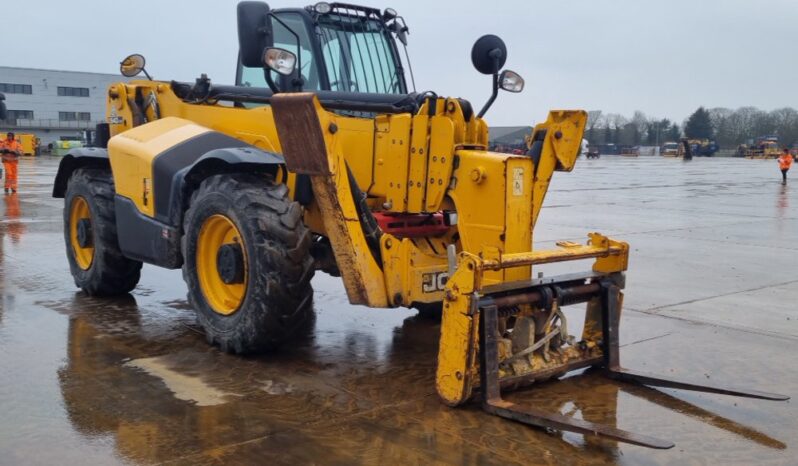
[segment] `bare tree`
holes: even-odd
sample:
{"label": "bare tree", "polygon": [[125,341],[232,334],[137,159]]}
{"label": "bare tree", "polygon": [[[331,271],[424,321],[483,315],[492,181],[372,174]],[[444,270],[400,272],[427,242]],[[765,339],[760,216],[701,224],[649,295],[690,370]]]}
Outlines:
{"label": "bare tree", "polygon": [[[758,138],[766,136],[778,136],[780,143],[784,145],[798,145],[798,110],[788,107],[776,109],[768,112],[750,106],[733,109],[718,107],[706,110],[712,131],[717,142],[721,147],[733,148],[740,144],[754,142]],[[638,144],[645,140],[650,145],[678,139],[682,134],[679,126],[667,119],[647,118],[643,112],[635,111],[631,119],[616,113],[604,113],[599,110],[588,111],[587,135],[590,142],[594,144],[608,143],[625,144]]]}
{"label": "bare tree", "polygon": [[731,146],[735,145],[734,140],[735,136],[730,127],[729,120],[735,111],[727,108],[717,107],[715,108],[708,109],[711,126],[712,126],[716,141],[719,144],[726,146]]}
{"label": "bare tree", "polygon": [[[598,129],[602,128],[604,124],[604,118],[601,110],[592,110],[588,112],[587,129],[586,136],[589,142],[593,144],[599,143],[599,133]],[[603,137],[602,140],[603,143]]]}
{"label": "bare tree", "polygon": [[779,138],[780,142],[786,145],[792,144],[798,141],[798,111],[792,108],[787,107],[785,108],[777,109],[769,113],[775,126],[775,133]]}
{"label": "bare tree", "polygon": [[649,122],[645,114],[641,111],[635,111],[632,117],[631,121],[633,132],[633,144],[637,145],[641,144],[646,132]]}
{"label": "bare tree", "polygon": [[629,120],[621,114],[607,114],[606,118],[607,124],[606,126],[607,130],[607,143],[620,144],[621,132],[625,125],[629,123]]}
{"label": "bare tree", "polygon": [[590,110],[588,112],[587,129],[593,129],[601,127],[601,123],[603,122],[602,115],[602,110]]}

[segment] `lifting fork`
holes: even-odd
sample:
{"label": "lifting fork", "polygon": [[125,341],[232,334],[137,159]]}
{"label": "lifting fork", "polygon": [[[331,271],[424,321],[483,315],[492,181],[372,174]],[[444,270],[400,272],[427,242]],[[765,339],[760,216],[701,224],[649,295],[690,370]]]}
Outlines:
{"label": "lifting fork", "polygon": [[[481,397],[483,409],[492,414],[522,423],[543,428],[574,432],[589,436],[596,436],[641,446],[658,449],[668,449],[674,446],[672,442],[562,415],[502,400],[499,376],[498,321],[498,307],[490,300],[486,300],[484,305],[479,306],[480,367]],[[603,360],[598,364],[609,378],[616,380],[648,386],[664,387],[753,398],[782,401],[790,399],[786,396],[751,390],[734,389],[712,385],[703,385],[664,378],[654,375],[628,370],[621,367],[619,357],[619,287],[610,280],[602,280],[600,284]]]}

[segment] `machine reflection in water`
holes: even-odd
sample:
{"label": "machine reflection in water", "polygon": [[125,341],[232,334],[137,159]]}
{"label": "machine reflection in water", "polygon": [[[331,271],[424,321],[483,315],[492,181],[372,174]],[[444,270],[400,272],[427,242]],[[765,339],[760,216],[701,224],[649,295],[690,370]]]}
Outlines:
{"label": "machine reflection in water", "polygon": [[[451,410],[437,403],[427,377],[433,370],[440,324],[413,316],[394,328],[391,340],[382,341],[362,329],[339,334],[338,344],[317,345],[314,336],[294,351],[248,359],[228,356],[205,346],[194,329],[185,326],[163,333],[147,331],[148,323],[132,295],[110,302],[100,301],[77,294],[63,309],[70,315],[66,363],[57,374],[71,426],[89,441],[111,435],[117,452],[125,460],[148,463],[179,459],[185,461],[283,459],[317,461],[320,457],[331,463],[382,462],[400,457],[421,463],[433,458],[447,463],[478,464],[497,460],[496,451],[489,445],[502,444],[501,455],[504,460],[528,461],[569,457],[579,461],[622,462],[635,456],[615,441],[569,433],[549,434],[485,415],[478,409]],[[615,383],[591,372],[512,394],[511,399],[589,421],[616,427],[620,409],[645,400],[768,447],[783,450],[784,444],[758,431],[657,390]],[[170,381],[132,367],[143,358],[155,358],[167,369],[227,395],[221,403],[202,406],[171,393]],[[325,312],[320,312],[322,326],[326,326]]]}

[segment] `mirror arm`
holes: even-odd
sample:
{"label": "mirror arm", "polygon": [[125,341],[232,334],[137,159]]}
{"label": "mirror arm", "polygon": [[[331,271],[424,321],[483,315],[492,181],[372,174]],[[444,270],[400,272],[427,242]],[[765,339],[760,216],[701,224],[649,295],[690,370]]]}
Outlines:
{"label": "mirror arm", "polygon": [[501,52],[499,49],[495,49],[490,52],[490,56],[494,59],[494,68],[495,70],[492,76],[493,85],[492,92],[491,96],[483,107],[480,111],[478,115],[479,118],[482,118],[487,111],[492,105],[497,97],[499,89],[499,69],[501,65]]}
{"label": "mirror arm", "polygon": [[[265,47],[270,47],[274,46],[274,28],[270,26],[265,26],[260,29],[266,37],[266,39],[264,43]],[[298,39],[298,35],[289,27],[281,20],[270,10],[267,15],[267,20],[272,19],[277,21],[293,34]]]}
{"label": "mirror arm", "polygon": [[268,67],[264,67],[264,77],[267,84],[272,91],[272,92],[276,94],[280,92],[280,90],[272,78],[270,69]]}
{"label": "mirror arm", "polygon": [[296,75],[291,77],[292,89],[296,92],[302,92],[304,85],[304,80],[301,74],[300,70],[296,70]]}
{"label": "mirror arm", "polygon": [[498,94],[499,87],[498,82],[498,73],[493,73],[493,88],[492,93],[490,97],[478,114],[478,118],[482,118],[487,111],[492,105],[496,99]]}
{"label": "mirror arm", "polygon": [[[292,82],[293,86],[291,87],[296,91],[301,92],[303,83],[301,78],[302,62],[302,54],[300,37],[292,28],[271,12],[269,12],[268,16],[280,23],[287,31],[293,35],[296,40],[297,54],[297,61],[296,68],[299,78]],[[265,74],[269,74],[268,68],[265,68]],[[271,89],[276,92],[274,88]]]}

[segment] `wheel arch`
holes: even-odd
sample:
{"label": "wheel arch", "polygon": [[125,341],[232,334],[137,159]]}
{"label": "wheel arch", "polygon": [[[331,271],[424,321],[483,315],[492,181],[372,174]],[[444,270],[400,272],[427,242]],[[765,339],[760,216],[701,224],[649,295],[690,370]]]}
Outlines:
{"label": "wheel arch", "polygon": [[179,170],[173,176],[169,194],[168,221],[174,225],[181,225],[182,217],[187,209],[193,192],[198,189],[202,181],[213,175],[224,173],[250,173],[271,174],[276,178],[281,175],[280,183],[285,183],[287,174],[283,157],[278,154],[262,150],[253,146],[212,149],[198,158],[194,163]]}
{"label": "wheel arch", "polygon": [[57,198],[64,198],[66,192],[68,181],[74,171],[80,168],[105,168],[110,169],[110,162],[107,149],[101,148],[80,148],[72,150],[63,157],[59,164],[59,167],[54,181],[52,197]]}
{"label": "wheel arch", "polygon": [[156,181],[164,181],[160,192],[156,183],[156,196],[163,196],[162,204],[156,199],[155,217],[150,217],[141,213],[133,201],[120,195],[116,196],[116,214],[117,222],[120,226],[120,245],[125,255],[146,262],[169,268],[178,268],[185,262],[179,245],[184,232],[183,218],[189,207],[193,192],[199,187],[204,180],[214,175],[236,173],[265,173],[278,174],[283,163],[283,159],[280,155],[266,152],[252,146],[224,147],[206,150],[189,163],[174,170],[162,171],[160,179],[156,177]]}

